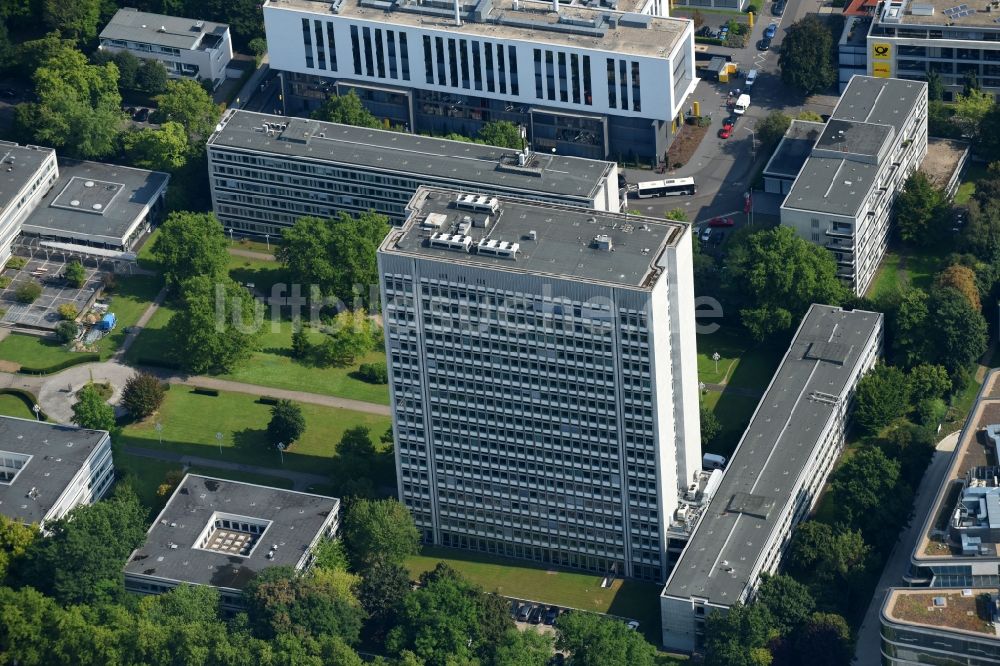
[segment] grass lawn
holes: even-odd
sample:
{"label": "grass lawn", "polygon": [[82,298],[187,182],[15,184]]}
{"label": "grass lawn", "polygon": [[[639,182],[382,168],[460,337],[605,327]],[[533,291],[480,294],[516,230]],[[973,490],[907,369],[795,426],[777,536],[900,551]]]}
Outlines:
{"label": "grass lawn", "polygon": [[887,251],[877,274],[868,291],[869,296],[875,298],[891,293],[907,285],[926,290],[930,288],[936,275],[943,267],[943,254],[939,251],[923,250],[894,247]]}
{"label": "grass lawn", "polygon": [[[125,329],[135,324],[148,306],[153,301],[161,286],[160,279],[149,276],[123,276],[118,278],[115,290],[108,294],[107,300],[118,319],[118,325],[114,331],[100,340],[96,345],[102,360],[106,360],[120,347],[125,337]],[[67,359],[77,356],[76,352],[69,351],[67,346],[53,339],[14,333],[0,343],[0,359],[34,367],[43,367],[59,363]]]}
{"label": "grass lawn", "polygon": [[946,417],[942,425],[941,432],[945,434],[952,431],[960,429],[963,425],[976,399],[981,387],[981,382],[974,379],[970,379],[962,390],[952,397]]}
{"label": "grass lawn", "polygon": [[[222,393],[218,396],[197,395],[188,387],[178,385],[172,387],[157,415],[145,421],[126,426],[118,442],[153,449],[164,449],[184,454],[275,468],[281,467],[281,455],[266,439],[266,427],[270,417],[270,407],[256,402],[253,396],[234,393]],[[284,453],[284,468],[318,474],[331,474],[336,468],[335,448],[345,430],[357,426],[369,426],[373,440],[379,447],[378,439],[389,426],[390,418],[380,416],[312,405],[301,405],[307,425],[303,438]],[[376,484],[391,484],[393,480],[391,469],[380,470]],[[158,420],[163,425],[161,445],[154,425]],[[222,432],[221,450],[215,434]]]}
{"label": "grass lawn", "polygon": [[[279,283],[290,284],[290,278],[288,272],[277,262],[230,255],[229,260],[229,273],[230,277],[241,284],[252,283],[257,291],[268,296],[272,295],[271,291],[274,284]],[[303,296],[308,296],[308,286],[303,286]]]}
{"label": "grass lawn", "polygon": [[962,181],[954,197],[954,203],[957,205],[966,205],[975,192],[976,181],[986,178],[989,174],[985,165],[975,164],[970,164],[966,167]]}
{"label": "grass lawn", "polygon": [[34,414],[21,398],[15,395],[7,394],[0,394],[0,415],[17,417],[30,419],[35,418]]}
{"label": "grass lawn", "polygon": [[421,555],[409,557],[406,565],[415,580],[422,572],[432,570],[438,562],[445,562],[488,592],[496,592],[505,596],[614,615],[638,620],[642,624],[640,628],[654,645],[659,645],[661,640],[659,597],[662,586],[643,582],[617,579],[610,588],[600,588],[601,576],[563,570],[553,570],[521,561],[495,557],[484,554],[437,547],[424,546]]}
{"label": "grass lawn", "polygon": [[[697,335],[699,381],[709,384],[717,384],[726,379],[730,385],[763,390],[770,380],[785,349],[768,345],[757,345],[745,333],[734,328],[720,328],[714,334]],[[715,352],[721,356],[717,365],[712,357]]]}
{"label": "grass lawn", "polygon": [[892,251],[886,253],[869,290],[869,295],[874,298],[890,294],[898,290],[902,286],[901,282],[900,267],[900,256]]}
{"label": "grass lawn", "polygon": [[126,359],[129,363],[136,364],[145,359],[154,361],[159,360],[166,360],[169,347],[165,326],[175,311],[168,305],[163,303],[156,311],[126,353]]}
{"label": "grass lawn", "polygon": [[265,241],[252,240],[244,238],[242,239],[238,238],[229,241],[230,247],[245,250],[262,253],[268,253],[272,254],[278,249],[280,241],[277,237],[272,237],[269,244]]}
{"label": "grass lawn", "polygon": [[718,392],[710,391],[702,396],[703,403],[711,409],[722,425],[722,430],[704,451],[706,453],[713,453],[727,457],[731,456],[748,424],[759,401],[758,399],[745,396],[735,395],[731,392]]}

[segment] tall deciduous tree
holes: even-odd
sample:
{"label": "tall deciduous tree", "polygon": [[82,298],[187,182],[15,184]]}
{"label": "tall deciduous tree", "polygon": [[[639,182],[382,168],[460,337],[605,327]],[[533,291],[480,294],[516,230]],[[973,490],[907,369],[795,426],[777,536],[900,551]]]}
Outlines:
{"label": "tall deciduous tree", "polygon": [[419,551],[420,535],[407,508],[394,499],[369,500],[362,499],[354,502],[347,511],[343,528],[343,537],[350,559],[356,570],[366,570],[379,561],[401,565],[409,555],[415,554]]}
{"label": "tall deciduous tree", "polygon": [[289,446],[300,438],[306,429],[306,422],[300,406],[292,401],[281,399],[271,409],[271,418],[267,427],[268,439],[272,445],[282,444]]}
{"label": "tall deciduous tree", "polygon": [[933,361],[948,369],[949,373],[953,376],[966,369],[986,352],[987,344],[987,325],[983,315],[972,306],[966,296],[952,287],[940,287],[932,290],[928,303],[928,322],[933,322],[926,334],[934,354]]}
{"label": "tall deciduous tree", "polygon": [[326,365],[336,365],[340,366],[353,365],[358,357],[362,356],[373,349],[378,338],[378,327],[368,316],[363,307],[353,311],[346,309],[335,316],[330,334],[326,339],[321,348],[321,360]]}
{"label": "tall deciduous tree", "polygon": [[149,59],[143,59],[135,75],[135,84],[137,88],[151,95],[160,95],[166,90],[168,81],[168,74],[163,63],[156,59],[151,58]]}
{"label": "tall deciduous tree", "polygon": [[65,36],[82,41],[94,38],[97,34],[97,27],[100,16],[101,5],[100,0],[42,0],[42,18],[47,27],[58,31]]}
{"label": "tall deciduous tree", "polygon": [[159,378],[147,372],[140,371],[132,375],[126,382],[122,392],[122,404],[137,421],[146,418],[158,409],[162,403],[165,396],[165,388]]}
{"label": "tall deciduous tree", "polygon": [[168,285],[175,288],[188,279],[194,277],[203,277],[213,280],[225,277],[229,256],[223,228],[213,213],[196,213],[180,211],[171,213],[161,227],[159,235],[152,247],[152,254],[159,263]]}
{"label": "tall deciduous tree", "polygon": [[190,152],[187,133],[179,123],[168,121],[157,129],[145,128],[129,132],[124,135],[124,148],[133,165],[141,168],[162,171],[172,171],[182,168],[186,163]]}
{"label": "tall deciduous tree", "polygon": [[804,94],[812,94],[830,87],[836,82],[837,70],[832,61],[833,37],[825,22],[812,15],[790,26],[781,44],[779,59],[782,82]]}
{"label": "tall deciduous tree", "polygon": [[772,657],[766,645],[776,632],[773,626],[773,619],[765,606],[761,604],[753,604],[746,606],[741,603],[736,603],[724,614],[717,611],[711,613],[705,621],[705,657],[704,662],[706,666],[769,666]]}
{"label": "tall deciduous tree", "polygon": [[113,431],[116,427],[114,410],[99,394],[93,384],[87,384],[77,392],[78,401],[73,405],[73,422],[80,427],[98,430]]}
{"label": "tall deciduous tree", "polygon": [[797,656],[797,663],[813,666],[846,666],[851,663],[854,655],[850,629],[843,617],[832,613],[813,613],[796,634],[794,641],[794,649]]}
{"label": "tall deciduous tree", "polygon": [[177,122],[186,129],[190,143],[194,145],[202,143],[214,129],[221,117],[221,109],[214,102],[209,94],[195,81],[188,79],[180,79],[167,81],[165,92],[155,98],[158,106],[156,113],[161,122],[169,120]]}
{"label": "tall deciduous tree", "polygon": [[976,274],[970,267],[955,264],[948,267],[938,274],[935,280],[935,286],[939,288],[950,287],[962,294],[976,311],[982,311],[980,295],[976,280]]}
{"label": "tall deciduous tree", "polygon": [[939,74],[935,71],[932,70],[927,72],[926,79],[928,86],[928,99],[931,101],[940,101],[943,99],[944,91],[944,85]]}
{"label": "tall deciduous tree", "polygon": [[866,447],[842,464],[831,477],[830,487],[835,504],[847,524],[858,527],[866,540],[880,550],[888,545],[887,541],[896,536],[884,526],[896,524],[904,518],[909,506],[905,484],[901,483],[899,461],[888,458],[879,447]]}
{"label": "tall deciduous tree", "polygon": [[204,276],[190,278],[181,284],[179,296],[180,306],[167,324],[166,331],[171,343],[169,347],[173,360],[186,370],[197,374],[212,371],[227,372],[247,360],[258,347],[262,326],[262,313],[250,293],[229,278],[210,279]]}
{"label": "tall deciduous tree", "polygon": [[18,521],[0,514],[0,584],[5,581],[10,565],[23,555],[28,549],[36,538],[40,536],[36,525],[25,525]]}
{"label": "tall deciduous tree", "polygon": [[983,133],[983,121],[994,107],[995,102],[992,93],[988,93],[978,89],[971,89],[965,94],[956,95],[954,120],[962,130],[963,135],[973,140],[978,140]]}
{"label": "tall deciduous tree", "polygon": [[365,571],[358,589],[358,598],[369,617],[367,630],[382,640],[394,622],[397,610],[410,590],[410,580],[408,571],[400,564],[377,561]]}
{"label": "tall deciduous tree", "polygon": [[556,647],[571,652],[572,663],[582,666],[651,666],[655,664],[656,650],[639,632],[631,630],[621,621],[590,613],[577,612],[561,615],[556,622],[557,636]]}
{"label": "tall deciduous tree", "polygon": [[509,121],[500,120],[484,123],[478,132],[478,136],[485,144],[506,148],[521,149],[523,145],[523,141],[520,127]]}
{"label": "tall deciduous tree", "polygon": [[797,236],[794,230],[788,227],[778,227],[773,229],[745,235],[731,245],[726,273],[726,280],[744,306],[740,311],[741,320],[755,340],[763,340],[772,335],[785,333],[801,318],[812,303],[839,305],[847,292],[836,276],[836,264],[831,253]]}
{"label": "tall deciduous tree", "polygon": [[788,116],[779,111],[772,111],[755,126],[756,139],[760,141],[761,145],[764,149],[769,149],[776,146],[790,126],[791,120]]}
{"label": "tall deciduous tree", "polygon": [[896,367],[883,364],[878,364],[863,377],[858,383],[855,395],[855,417],[859,425],[869,434],[873,434],[906,412],[909,407],[909,382],[903,371]]}
{"label": "tall deciduous tree", "polygon": [[[982,261],[1000,263],[1000,200],[992,200],[982,201],[977,193],[976,200],[969,203],[968,223],[962,235],[962,241],[965,251],[972,253]],[[1000,179],[993,181],[1000,185]]]}
{"label": "tall deciduous tree", "polygon": [[512,628],[504,634],[496,649],[492,659],[492,666],[545,666],[550,663],[553,647],[553,641],[552,636],[534,631],[520,631]]}
{"label": "tall deciduous tree", "polygon": [[87,158],[102,157],[114,152],[116,140],[124,124],[119,91],[117,67],[110,65],[90,65],[81,52],[60,45],[59,41],[48,38],[38,41],[41,46],[49,44],[58,47],[47,56],[42,56],[33,77],[37,102],[18,104],[15,121],[19,131],[37,143],[55,147],[72,156]]}
{"label": "tall deciduous tree", "polygon": [[768,610],[776,627],[785,635],[800,625],[808,618],[815,608],[815,601],[807,587],[790,576],[780,574],[763,576],[755,601],[765,606]]}
{"label": "tall deciduous tree", "polygon": [[947,200],[942,190],[933,185],[924,172],[917,170],[907,179],[903,190],[898,196],[894,205],[896,224],[903,241],[911,245],[925,247],[932,246],[940,240],[950,212]]}
{"label": "tall deciduous tree", "polygon": [[327,98],[321,106],[312,114],[313,118],[329,122],[338,123],[361,127],[374,128],[383,128],[383,123],[366,108],[354,90],[350,90],[344,95],[333,95]]}
{"label": "tall deciduous tree", "polygon": [[908,378],[912,400],[916,402],[927,399],[938,399],[943,398],[951,391],[952,385],[947,370],[943,366],[924,363],[916,366],[910,370]]}
{"label": "tall deciduous tree", "polygon": [[924,334],[928,319],[928,294],[917,288],[908,288],[903,291],[889,313],[890,327],[893,333],[892,346],[895,362],[906,367],[911,367],[932,358],[929,341]]}

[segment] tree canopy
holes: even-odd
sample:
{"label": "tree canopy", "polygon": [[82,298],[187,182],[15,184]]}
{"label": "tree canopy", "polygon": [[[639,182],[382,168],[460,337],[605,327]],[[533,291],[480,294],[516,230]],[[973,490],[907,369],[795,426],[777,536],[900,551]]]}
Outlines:
{"label": "tree canopy", "polygon": [[180,211],[171,213],[161,227],[159,235],[151,248],[153,256],[158,262],[169,287],[176,288],[187,279],[194,277],[204,277],[210,279],[219,279],[226,275],[229,260],[228,247],[222,226],[213,213],[196,213]]}
{"label": "tree canopy", "polygon": [[954,121],[960,128],[964,136],[975,141],[979,139],[982,133],[983,121],[994,108],[995,103],[993,94],[974,88],[963,94],[956,95]]}
{"label": "tree canopy", "polygon": [[188,79],[175,79],[167,82],[164,92],[156,97],[157,107],[156,116],[160,122],[173,121],[181,125],[187,132],[189,141],[192,145],[202,143],[215,128],[221,116],[221,108],[215,104],[212,98],[198,82]]}
{"label": "tree canopy", "polygon": [[485,144],[506,148],[521,149],[524,142],[521,135],[521,128],[512,122],[503,120],[485,122],[478,132],[478,136]]}
{"label": "tree canopy", "polygon": [[377,129],[382,129],[384,124],[366,108],[354,90],[349,90],[346,94],[329,96],[317,110],[313,112],[312,117],[323,121]]}
{"label": "tree canopy", "polygon": [[165,396],[165,389],[163,384],[157,376],[140,370],[127,379],[122,391],[122,404],[136,420],[140,420],[146,418],[158,409],[162,403]]}
{"label": "tree canopy", "polygon": [[99,393],[93,383],[88,383],[77,392],[77,402],[73,404],[73,422],[80,427],[98,430],[114,431],[116,427],[114,410]]}
{"label": "tree canopy", "polygon": [[987,347],[987,325],[983,315],[970,304],[968,297],[953,287],[940,287],[932,290],[928,303],[928,314],[926,335],[933,355],[929,360],[945,367],[953,375],[967,368],[985,352]]}
{"label": "tree canopy", "polygon": [[556,647],[571,652],[572,663],[581,666],[655,666],[656,649],[638,632],[631,630],[622,621],[587,612],[571,612],[562,615],[556,620],[557,638]]}
{"label": "tree canopy", "polygon": [[268,441],[275,446],[281,444],[289,446],[299,439],[305,431],[306,425],[305,419],[300,406],[290,400],[280,399],[271,409],[271,418],[267,427]]}
{"label": "tree canopy", "polygon": [[760,142],[762,147],[766,149],[772,148],[776,146],[790,126],[791,120],[788,116],[779,111],[773,111],[764,118],[758,122],[755,129],[756,137]]}
{"label": "tree canopy", "polygon": [[869,434],[874,434],[897,418],[901,416],[908,410],[910,396],[908,379],[903,371],[899,368],[881,363],[868,372],[858,383],[855,395],[855,417],[859,425]]}
{"label": "tree canopy", "polygon": [[356,570],[365,570],[379,561],[391,564],[402,564],[407,556],[418,553],[420,535],[407,508],[395,499],[374,500],[360,499],[350,504],[343,522],[343,538],[351,561]]}
{"label": "tree canopy", "polygon": [[124,148],[133,165],[140,168],[163,171],[173,171],[182,167],[186,164],[190,150],[187,133],[181,124],[168,120],[159,129],[145,128],[125,133],[123,137]]}
{"label": "tree canopy", "polygon": [[979,289],[977,285],[976,274],[971,268],[958,264],[953,264],[938,274],[935,279],[935,288],[950,288],[954,289],[963,295],[975,311],[982,311]]}
{"label": "tree canopy", "polygon": [[42,19],[47,27],[60,32],[64,36],[83,41],[93,39],[96,35],[101,12],[101,0],[42,0]]}
{"label": "tree canopy", "polygon": [[942,190],[934,186],[923,171],[917,170],[907,179],[902,192],[898,195],[894,205],[896,225],[902,240],[908,244],[921,247],[930,247],[939,242],[950,214],[950,206]]}
{"label": "tree canopy", "polygon": [[787,85],[807,95],[824,90],[832,86],[837,81],[837,69],[832,60],[833,46],[833,37],[827,25],[815,15],[810,15],[790,26],[781,44],[779,59],[782,81]]}

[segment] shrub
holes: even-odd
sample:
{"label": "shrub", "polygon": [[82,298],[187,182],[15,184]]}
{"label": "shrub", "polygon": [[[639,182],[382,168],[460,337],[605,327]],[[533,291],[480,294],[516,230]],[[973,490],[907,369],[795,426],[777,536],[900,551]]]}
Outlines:
{"label": "shrub", "polygon": [[117,288],[117,276],[113,273],[104,273],[102,277],[102,284],[103,290],[108,292],[113,291]]}
{"label": "shrub", "polygon": [[39,283],[34,281],[29,281],[19,286],[15,293],[16,300],[20,303],[25,304],[33,303],[37,298],[41,296],[43,289]]}
{"label": "shrub", "polygon": [[752,2],[747,5],[746,10],[747,13],[753,13],[756,17],[760,12],[760,6],[756,3]]}
{"label": "shrub", "polygon": [[13,256],[7,261],[6,268],[14,269],[19,270],[23,268],[27,263],[27,259],[23,257],[17,256]]}
{"label": "shrub", "polygon": [[57,326],[55,332],[58,339],[63,343],[67,343],[73,340],[76,336],[78,329],[77,325],[72,321],[62,321]]}
{"label": "shrub", "polygon": [[381,361],[379,362],[361,364],[359,368],[359,376],[365,381],[374,384],[388,384],[388,375],[386,362]]}
{"label": "shrub", "polygon": [[196,387],[192,389],[192,393],[199,395],[203,395],[207,396],[216,397],[219,395],[219,391],[215,389],[200,387]]}
{"label": "shrub", "polygon": [[100,355],[96,353],[82,353],[76,354],[72,357],[46,367],[35,367],[22,365],[18,371],[20,374],[37,375],[43,375],[55,373],[67,368],[84,363],[96,362],[100,360]]}
{"label": "shrub", "polygon": [[260,396],[257,401],[259,404],[268,405],[272,406],[278,404],[279,399],[271,396]]}
{"label": "shrub", "polygon": [[9,286],[13,278],[6,276],[0,276],[0,289],[3,289]]}
{"label": "shrub", "polygon": [[76,306],[72,303],[64,303],[59,305],[57,309],[61,319],[69,321],[75,320],[79,314]]}
{"label": "shrub", "polygon": [[138,372],[130,377],[126,382],[122,394],[122,403],[135,419],[143,419],[157,410],[162,403],[165,391],[162,382],[154,375],[144,372]]}
{"label": "shrub", "polygon": [[82,264],[78,261],[73,261],[66,265],[64,273],[65,278],[70,285],[76,288],[81,288],[86,281],[86,272]]}

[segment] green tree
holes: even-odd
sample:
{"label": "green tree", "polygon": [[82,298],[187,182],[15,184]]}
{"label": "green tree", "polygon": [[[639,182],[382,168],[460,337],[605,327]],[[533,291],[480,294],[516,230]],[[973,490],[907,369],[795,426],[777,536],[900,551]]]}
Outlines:
{"label": "green tree", "polygon": [[135,74],[135,87],[151,95],[159,95],[165,92],[167,88],[168,76],[166,69],[160,61],[155,59],[144,59]]}
{"label": "green tree", "polygon": [[159,235],[152,247],[152,255],[158,262],[169,287],[175,289],[186,280],[193,277],[203,277],[210,280],[221,279],[226,275],[229,261],[228,247],[222,226],[213,213],[196,213],[182,211],[171,213],[161,227]]}
{"label": "green tree", "polygon": [[333,322],[331,334],[326,338],[321,349],[321,359],[324,365],[335,365],[340,366],[353,365],[358,357],[362,356],[374,348],[377,338],[377,327],[368,317],[364,309],[353,310],[345,310],[336,315]]}
{"label": "green tree", "polygon": [[916,418],[917,422],[928,427],[934,427],[943,421],[947,413],[948,407],[942,399],[938,398],[928,398],[918,401],[915,408]]}
{"label": "green tree", "polygon": [[122,404],[136,420],[144,419],[156,411],[163,402],[165,395],[165,388],[159,378],[147,372],[140,371],[130,376],[123,387],[121,399]]}
{"label": "green tree", "polygon": [[[980,142],[973,147],[975,151],[984,156],[995,156],[1000,154],[1000,139],[995,131],[985,131],[981,133]],[[1000,105],[994,104],[981,120],[980,126],[983,128],[995,128],[1000,120]]]}
{"label": "green tree", "polygon": [[808,619],[794,637],[794,648],[798,663],[813,666],[848,666],[852,661],[854,652],[850,629],[842,616],[830,613],[814,613]]}
{"label": "green tree", "polygon": [[73,405],[73,423],[83,428],[112,431],[116,428],[114,409],[102,398],[92,383],[89,383],[77,392],[78,401]]}
{"label": "green tree", "polygon": [[900,465],[898,461],[887,457],[879,447],[866,447],[844,462],[831,476],[830,489],[833,500],[845,522],[860,529],[865,539],[880,549],[888,545],[886,541],[895,539],[895,532],[885,529],[886,525],[900,524],[909,508],[908,492],[900,482]]}
{"label": "green tree", "polygon": [[369,619],[365,630],[379,640],[384,639],[388,631],[394,624],[397,610],[410,590],[410,578],[407,569],[399,564],[376,560],[363,574],[358,590],[358,597]]}
{"label": "green tree", "polygon": [[356,570],[367,570],[377,561],[401,565],[407,557],[419,551],[420,535],[407,508],[394,499],[376,500],[361,499],[352,503],[345,516],[343,527],[343,537],[350,559]]}
{"label": "green tree", "polygon": [[941,101],[930,101],[928,105],[928,135],[935,137],[958,139],[962,139],[962,132],[958,125],[954,122],[954,109],[949,105]]}
{"label": "green tree", "polygon": [[221,117],[221,109],[214,102],[209,94],[195,81],[188,79],[167,81],[164,92],[156,97],[157,108],[156,115],[159,122],[172,121],[177,122],[185,128],[191,145],[200,145],[213,131]]}
{"label": "green tree", "polygon": [[813,122],[823,122],[823,119],[821,115],[813,111],[807,110],[803,110],[796,115],[796,119],[799,120]]}
{"label": "green tree", "polygon": [[667,211],[665,215],[666,219],[676,221],[680,221],[682,222],[687,221],[687,214],[685,210],[680,208],[674,208],[668,211]]}
{"label": "green tree", "polygon": [[295,324],[291,341],[291,349],[292,357],[298,360],[303,360],[309,357],[312,351],[312,347],[307,333],[303,325],[300,321]]}
{"label": "green tree", "polygon": [[354,90],[349,90],[346,94],[338,96],[334,95],[327,98],[324,102],[311,116],[315,119],[322,120],[327,122],[340,123],[354,126],[379,129],[383,128],[383,123],[366,108]]}
{"label": "green tree", "polygon": [[894,205],[896,225],[903,241],[913,246],[930,247],[939,242],[950,212],[948,201],[943,191],[933,185],[923,171],[917,170],[907,179],[902,192],[898,195]]}
{"label": "green tree", "polygon": [[779,227],[735,237],[731,241],[725,277],[743,307],[740,311],[741,321],[755,340],[763,340],[773,335],[789,331],[801,318],[812,303],[839,305],[847,292],[836,276],[836,262],[828,251],[797,236],[794,230],[788,227]]}
{"label": "green tree", "polygon": [[146,529],[146,511],[130,487],[119,485],[111,498],[73,509],[64,517],[46,524],[47,537],[34,540],[18,563],[15,574],[19,584],[32,586],[64,604],[81,603],[115,598],[123,593],[122,569],[129,554],[145,541]]}
{"label": "green tree", "polygon": [[762,576],[761,583],[754,602],[764,605],[770,614],[774,624],[782,634],[786,634],[803,623],[808,618],[815,608],[815,601],[807,587],[790,576],[781,574]]}
{"label": "green tree", "polygon": [[345,431],[337,447],[337,452],[339,463],[335,476],[342,496],[353,497],[370,497],[374,495],[374,477],[378,454],[371,439],[369,429],[364,426],[357,426]]}
{"label": "green tree", "polygon": [[58,339],[63,343],[67,343],[75,339],[78,331],[78,325],[73,321],[62,321],[57,326],[55,332]]}
{"label": "green tree", "polygon": [[779,111],[773,111],[757,123],[755,130],[756,139],[760,141],[763,150],[767,150],[777,145],[780,141],[790,126],[791,120],[788,116]]}
{"label": "green tree", "polygon": [[128,132],[123,136],[124,149],[132,164],[140,168],[161,171],[174,171],[181,168],[186,164],[190,150],[187,133],[179,123],[168,121],[158,129],[145,128]]}
{"label": "green tree", "polygon": [[104,64],[99,59],[102,55],[117,66],[119,73],[119,89],[136,89],[136,76],[143,62],[129,51],[124,50],[113,53],[102,51],[98,51],[94,54],[95,64]]}
{"label": "green tree", "polygon": [[928,97],[929,101],[942,101],[944,94],[944,85],[939,74],[935,71],[932,70],[927,72],[926,79],[928,86]]}
{"label": "green tree", "polygon": [[82,287],[86,280],[86,272],[80,261],[72,261],[66,265],[64,273],[65,278],[70,285],[78,289]]}
{"label": "green tree", "polygon": [[702,448],[707,448],[712,442],[722,431],[722,424],[716,416],[713,410],[702,404],[700,408],[701,442]]}
{"label": "green tree", "polygon": [[581,612],[574,612],[560,616],[556,622],[557,637],[556,648],[571,652],[572,663],[579,666],[651,666],[655,665],[656,651],[639,632],[630,630],[623,622],[596,614]]}
{"label": "green tree", "polygon": [[271,418],[267,427],[268,440],[273,445],[283,443],[286,447],[300,439],[306,428],[306,422],[300,406],[292,401],[281,399],[271,409]]}
{"label": "green tree", "polygon": [[897,367],[879,363],[863,377],[858,383],[855,395],[855,417],[858,424],[869,434],[874,434],[907,411],[909,407],[909,384],[905,373]]}
{"label": "green tree", "polygon": [[[976,198],[968,204],[968,222],[962,235],[962,242],[964,250],[973,254],[982,261],[994,263],[1000,263],[1000,200],[993,200],[981,201],[978,192]],[[977,186],[977,190],[984,185],[981,181]],[[993,182],[1000,184],[1000,179]]]}
{"label": "green tree", "polygon": [[808,583],[815,598],[830,607],[846,608],[850,601],[852,591],[859,587],[864,578],[867,563],[871,550],[859,531],[840,526],[834,527],[814,519],[803,523],[795,530],[788,555],[787,564],[790,574]]}
{"label": "green tree", "polygon": [[46,26],[68,37],[82,41],[93,39],[97,34],[97,27],[100,16],[101,5],[100,0],[42,0],[42,19]]}
{"label": "green tree", "polygon": [[260,37],[249,40],[248,46],[250,51],[258,62],[267,52],[267,43],[265,38]]}
{"label": "green tree", "polygon": [[781,44],[779,59],[782,81],[787,85],[807,95],[827,89],[835,83],[837,78],[837,70],[832,61],[833,39],[830,31],[826,24],[813,14],[790,26]]}
{"label": "green tree", "polygon": [[971,89],[965,94],[956,95],[954,120],[961,130],[964,136],[974,141],[978,140],[982,134],[983,122],[987,115],[994,107],[994,98],[992,94],[978,89]]}
{"label": "green tree", "polygon": [[553,640],[551,636],[534,631],[519,631],[514,628],[506,632],[499,643],[492,659],[492,666],[545,666],[550,663],[550,659],[553,651]]}
{"label": "green tree", "polygon": [[216,281],[204,276],[190,278],[181,284],[179,296],[179,308],[167,323],[166,330],[172,359],[185,370],[197,374],[208,372],[227,372],[248,359],[258,347],[262,327],[257,315],[261,315],[256,302],[247,290],[230,279],[224,277]]}
{"label": "green tree", "polygon": [[0,513],[0,583],[5,582],[10,565],[24,555],[31,546],[35,539],[40,537],[37,525],[25,525]]}
{"label": "green tree", "polygon": [[972,306],[965,295],[951,287],[933,288],[928,303],[928,322],[934,322],[927,333],[931,348],[934,352],[934,361],[946,368],[953,377],[968,367],[986,352],[987,344],[987,325],[983,315]]}
{"label": "green tree", "polygon": [[773,619],[765,606],[761,604],[753,604],[746,606],[741,603],[735,603],[725,614],[714,610],[705,620],[705,666],[770,666],[772,658],[766,644],[777,634]]}
{"label": "green tree", "polygon": [[952,387],[947,370],[942,366],[923,363],[914,367],[909,372],[908,379],[912,400],[917,401],[944,398],[950,392]]}
{"label": "green tree", "polygon": [[925,333],[929,315],[927,293],[917,288],[907,288],[899,296],[898,302],[889,313],[889,327],[892,332],[892,348],[895,362],[906,367],[911,367],[932,358],[929,342]]}
{"label": "green tree", "polygon": [[19,303],[26,304],[32,303],[40,297],[43,291],[42,285],[32,279],[18,286],[15,291],[15,298]]}
{"label": "green tree", "polygon": [[950,287],[962,294],[975,311],[982,311],[979,289],[977,285],[976,274],[971,268],[963,265],[953,264],[938,274],[935,279],[935,288],[941,288]]}
{"label": "green tree", "polygon": [[519,149],[523,148],[524,142],[521,133],[521,127],[510,121],[501,120],[497,121],[491,121],[484,123],[478,132],[478,138],[488,145],[496,146],[504,148]]}
{"label": "green tree", "polygon": [[[37,102],[18,104],[15,120],[18,132],[40,144],[54,147],[74,157],[91,158],[107,156],[115,150],[115,142],[122,129],[124,119],[121,109],[121,97],[118,90],[118,71],[114,65],[97,66],[88,64],[86,58],[78,51],[59,46],[48,56],[43,59],[33,75]],[[51,40],[39,40],[42,45],[59,44]]]}
{"label": "green tree", "polygon": [[17,52],[12,41],[6,24],[0,19],[0,73],[5,73],[15,66],[17,59]]}

